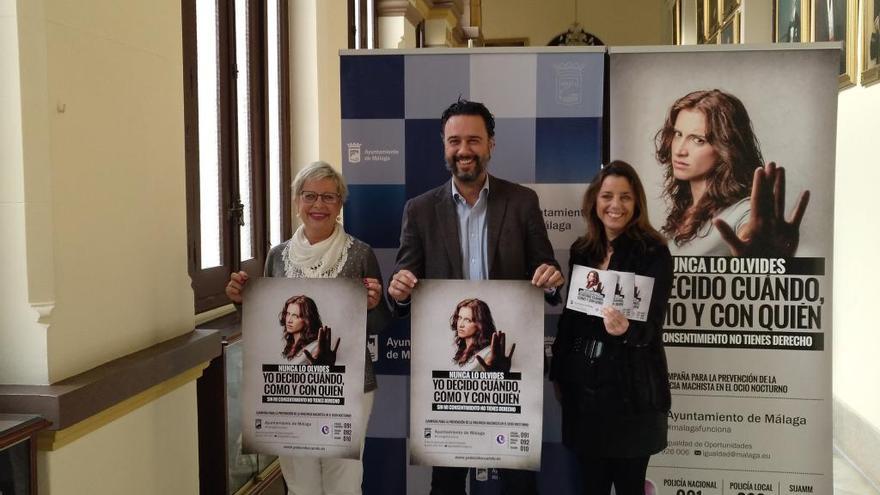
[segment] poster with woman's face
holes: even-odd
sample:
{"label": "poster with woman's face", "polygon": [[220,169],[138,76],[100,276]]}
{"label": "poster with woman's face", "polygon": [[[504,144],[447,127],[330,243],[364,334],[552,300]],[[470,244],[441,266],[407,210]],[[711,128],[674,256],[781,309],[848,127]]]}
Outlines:
{"label": "poster with woman's face", "polygon": [[835,151],[836,141],[839,49],[780,44],[770,49],[711,47],[647,49],[610,48],[610,158],[630,162],[638,172],[644,186],[650,221],[667,239],[674,258],[674,280],[663,329],[672,396],[668,449],[652,457],[648,478],[683,480],[685,487],[707,482],[732,492],[755,485],[808,487],[814,493],[831,493],[831,367]]}
{"label": "poster with woman's face", "polygon": [[366,337],[366,291],[359,279],[313,279],[257,278],[248,281],[242,309],[243,377],[242,397],[244,446],[248,451],[277,455],[294,455],[359,459],[361,439],[366,426],[362,411]]}
{"label": "poster with woman's face", "polygon": [[413,294],[411,317],[412,352],[411,361],[410,464],[438,466],[497,467],[538,470],[540,464],[542,421],[544,353],[543,330],[543,291],[524,281],[459,281],[421,280]]}
{"label": "poster with woman's face", "polygon": [[[610,159],[622,159],[635,167],[645,187],[650,221],[659,230],[666,226],[672,253],[725,256],[734,254],[712,221],[717,217],[739,233],[750,218],[754,168],[772,161],[784,170],[784,199],[778,195],[785,219],[789,219],[802,193],[809,190],[809,198],[798,230],[786,229],[782,237],[766,232],[780,244],[791,246],[796,256],[824,256],[831,251],[833,207],[838,49],[806,50],[796,46],[791,49],[765,50],[730,50],[723,46],[693,51],[671,49],[661,53],[625,53],[612,49],[611,64],[613,84],[610,89]],[[704,146],[709,132],[735,135],[725,143]],[[698,195],[710,208],[692,209]],[[677,104],[676,121],[666,123]],[[723,169],[715,167],[720,162],[727,163]],[[677,141],[675,132],[685,133]]]}

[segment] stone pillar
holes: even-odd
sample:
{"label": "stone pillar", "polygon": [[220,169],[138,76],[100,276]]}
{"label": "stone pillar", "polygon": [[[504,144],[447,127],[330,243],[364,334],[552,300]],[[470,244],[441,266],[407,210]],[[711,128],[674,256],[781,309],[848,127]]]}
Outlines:
{"label": "stone pillar", "polygon": [[429,5],[423,0],[377,0],[376,7],[378,29],[377,36],[377,48],[416,48],[416,28],[425,18],[430,9]]}

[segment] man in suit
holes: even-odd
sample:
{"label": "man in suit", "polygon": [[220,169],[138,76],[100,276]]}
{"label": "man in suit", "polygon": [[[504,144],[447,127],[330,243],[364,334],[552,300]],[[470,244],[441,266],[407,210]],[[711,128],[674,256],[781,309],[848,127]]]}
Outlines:
{"label": "man in suit", "polygon": [[[441,123],[445,159],[452,178],[444,184],[408,201],[404,210],[400,245],[395,270],[387,289],[395,314],[402,317],[409,314],[410,295],[420,279],[525,279],[544,289],[547,300],[557,304],[560,299],[559,288],[565,281],[554,258],[535,191],[489,175],[487,168],[494,146],[494,117],[482,103],[459,100],[443,111]],[[435,467],[432,472],[431,495],[464,495],[467,468]],[[502,470],[503,494],[538,494],[535,473],[528,471]],[[500,362],[509,358],[504,348],[495,350],[485,361],[490,368],[496,359]]]}

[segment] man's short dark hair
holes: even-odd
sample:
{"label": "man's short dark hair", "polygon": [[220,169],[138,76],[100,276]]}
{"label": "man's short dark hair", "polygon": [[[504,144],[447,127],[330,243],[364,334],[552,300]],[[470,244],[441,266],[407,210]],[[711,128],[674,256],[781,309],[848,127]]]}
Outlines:
{"label": "man's short dark hair", "polygon": [[444,111],[441,118],[441,135],[443,135],[447,121],[452,117],[458,115],[475,115],[483,118],[487,133],[489,138],[493,138],[495,133],[495,122],[494,117],[485,105],[479,102],[470,101],[462,99],[459,99]]}

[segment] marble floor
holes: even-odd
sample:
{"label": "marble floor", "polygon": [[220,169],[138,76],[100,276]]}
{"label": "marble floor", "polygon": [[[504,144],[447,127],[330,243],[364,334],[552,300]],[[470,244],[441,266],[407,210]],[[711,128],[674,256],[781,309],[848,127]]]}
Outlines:
{"label": "marble floor", "polygon": [[874,486],[843,456],[839,450],[834,449],[833,461],[834,477],[834,495],[880,495],[880,490]]}

